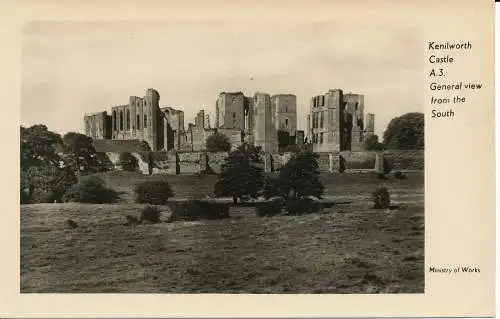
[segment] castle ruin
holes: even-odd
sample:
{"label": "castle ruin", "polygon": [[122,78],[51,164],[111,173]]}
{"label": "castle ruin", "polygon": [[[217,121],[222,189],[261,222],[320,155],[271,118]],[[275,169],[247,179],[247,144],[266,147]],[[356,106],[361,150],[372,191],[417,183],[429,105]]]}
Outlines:
{"label": "castle ruin", "polygon": [[360,94],[343,94],[342,89],[332,89],[322,95],[314,96],[310,103],[310,113],[307,117],[307,128],[305,132],[297,129],[297,100],[294,94],[271,94],[259,92],[250,97],[241,92],[223,92],[218,95],[215,104],[215,126],[211,127],[209,116],[201,109],[197,114],[193,123],[188,123],[185,128],[184,111],[168,106],[160,106],[160,94],[155,89],[147,89],[144,97],[130,96],[128,104],[111,107],[111,115],[104,111],[84,115],[85,134],[96,140],[145,141],[148,145],[151,151],[165,151],[192,152],[206,151],[206,139],[216,132],[228,136],[233,149],[245,142],[262,148],[265,153],[275,153],[286,150],[290,146],[302,146],[305,142],[315,152],[361,151],[367,137],[374,134],[374,114],[368,114],[364,120],[364,96]]}
{"label": "castle ruin", "polygon": [[374,134],[374,114],[368,113],[366,117],[366,123],[364,117],[364,96],[360,94],[345,93],[340,89],[332,89],[324,94],[312,97],[310,103],[310,113],[307,117],[307,129],[309,141],[312,145],[313,152],[364,151],[364,142],[369,136]]}

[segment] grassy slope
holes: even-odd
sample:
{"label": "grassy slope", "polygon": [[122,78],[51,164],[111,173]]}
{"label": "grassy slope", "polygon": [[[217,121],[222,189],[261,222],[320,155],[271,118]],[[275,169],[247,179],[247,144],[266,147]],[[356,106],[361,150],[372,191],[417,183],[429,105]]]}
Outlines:
{"label": "grassy slope", "polygon": [[[141,206],[134,204],[100,205],[63,204],[27,205],[21,207],[21,292],[230,292],[257,293],[332,293],[423,292],[424,278],[423,173],[411,175],[409,179],[400,181],[381,181],[364,175],[324,176],[328,192],[335,190],[336,196],[348,196],[354,189],[360,198],[351,203],[337,206],[328,210],[325,214],[293,217],[256,218],[251,208],[232,207],[232,220],[148,225],[126,227],[122,225],[127,214],[137,215]],[[373,210],[366,199],[374,188],[382,184],[392,190],[392,199],[406,206],[396,210]],[[179,185],[187,189],[193,176],[169,178],[175,189]],[[66,218],[72,218],[81,226],[75,230],[66,230],[65,223]],[[196,187],[190,186],[191,192],[210,188],[199,181]]]}

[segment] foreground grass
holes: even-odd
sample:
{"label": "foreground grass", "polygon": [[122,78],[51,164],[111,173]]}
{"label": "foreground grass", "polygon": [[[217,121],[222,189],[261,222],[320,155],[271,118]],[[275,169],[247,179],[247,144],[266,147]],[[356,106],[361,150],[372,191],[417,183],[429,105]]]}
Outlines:
{"label": "foreground grass", "polygon": [[[323,214],[291,217],[257,218],[249,207],[234,207],[231,220],[145,225],[127,227],[122,225],[126,214],[137,214],[140,206],[132,204],[110,205],[49,204],[21,206],[21,292],[66,292],[189,293],[193,292],[218,293],[422,293],[424,286],[424,255],[423,206],[410,206],[395,210],[374,210],[361,204],[353,209],[348,205],[331,209]],[[77,221],[79,228],[72,230],[66,229],[65,222],[68,217]]]}

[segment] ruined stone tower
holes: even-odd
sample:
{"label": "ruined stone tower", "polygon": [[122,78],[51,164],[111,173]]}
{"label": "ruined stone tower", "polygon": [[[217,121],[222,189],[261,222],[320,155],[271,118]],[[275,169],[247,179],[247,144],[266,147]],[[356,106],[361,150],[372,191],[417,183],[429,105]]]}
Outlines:
{"label": "ruined stone tower", "polygon": [[364,149],[364,96],[359,94],[354,94],[350,93],[344,95],[344,111],[346,119],[347,125],[351,129],[345,131],[345,142],[344,149],[349,150],[356,151],[360,151]]}
{"label": "ruined stone tower", "polygon": [[111,117],[107,115],[106,111],[101,112],[91,113],[84,115],[84,120],[85,134],[93,139],[110,139],[112,134],[111,125]]}
{"label": "ruined stone tower", "polygon": [[368,113],[366,116],[366,120],[365,135],[365,139],[366,139],[371,136],[374,135],[374,129],[375,115],[371,113]]}
{"label": "ruined stone tower", "polygon": [[264,152],[272,153],[278,151],[278,144],[276,124],[274,122],[273,109],[270,94],[256,92],[253,98],[253,128],[252,132],[253,138],[253,144],[256,146],[260,146]]}
{"label": "ruined stone tower", "polygon": [[216,103],[216,115],[215,124],[216,128],[237,129],[244,130],[245,126],[245,112],[246,98],[242,92],[237,92],[231,93],[223,92],[219,94]]}
{"label": "ruined stone tower", "polygon": [[364,143],[367,137],[374,134],[374,114],[368,114],[366,118],[366,126],[364,119],[364,95],[351,93],[345,94],[339,89],[333,90],[331,89],[323,95],[316,96],[311,99],[310,112],[307,125],[308,138],[308,142],[312,144],[314,152],[360,151],[364,150]]}
{"label": "ruined stone tower", "polygon": [[342,90],[338,89],[332,90],[331,88],[327,93],[311,98],[310,107],[310,122],[309,126],[310,130],[307,134],[311,137],[307,139],[313,144],[313,152],[331,152],[340,151],[342,148],[344,125],[344,109],[343,94]]}
{"label": "ruined stone tower", "polygon": [[292,94],[279,94],[271,96],[271,99],[273,111],[274,120],[277,130],[283,131],[288,133],[294,135],[297,128],[297,121],[296,96]]}

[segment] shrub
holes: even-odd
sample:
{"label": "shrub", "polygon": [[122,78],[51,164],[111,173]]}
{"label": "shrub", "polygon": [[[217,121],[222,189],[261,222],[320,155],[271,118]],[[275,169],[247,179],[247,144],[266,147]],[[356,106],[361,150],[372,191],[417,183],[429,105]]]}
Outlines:
{"label": "shrub", "polygon": [[137,217],[130,215],[126,215],[127,222],[123,225],[127,226],[132,225],[136,225],[140,223],[139,219]]}
{"label": "shrub", "polygon": [[85,176],[64,195],[64,201],[69,202],[94,203],[92,204],[112,203],[116,202],[120,198],[117,192],[110,188],[107,188],[104,181],[100,178],[95,176]]}
{"label": "shrub", "polygon": [[42,165],[40,166],[32,166],[25,172],[21,171],[21,197],[22,203],[51,203],[55,201],[61,201],[66,192],[77,183],[77,177],[69,168],[58,168],[53,165]]}
{"label": "shrub", "polygon": [[78,228],[78,224],[74,221],[70,219],[67,219],[66,223],[69,227],[73,229]]}
{"label": "shrub", "polygon": [[401,171],[395,171],[394,173],[394,177],[397,179],[404,179],[406,178],[406,174],[405,176]]}
{"label": "shrub", "polygon": [[206,143],[207,150],[210,152],[227,152],[231,150],[231,144],[229,139],[226,135],[216,132],[207,138]]}
{"label": "shrub", "polygon": [[388,179],[385,173],[377,173],[377,178],[380,179],[386,180]]}
{"label": "shrub", "polygon": [[259,203],[256,207],[256,211],[257,215],[261,217],[264,216],[273,216],[281,214],[283,209],[284,204],[282,198],[275,198]]}
{"label": "shrub", "polygon": [[377,209],[385,209],[389,207],[390,203],[390,196],[388,191],[387,188],[377,188],[372,194],[372,199],[374,203],[374,208]]}
{"label": "shrub", "polygon": [[160,218],[161,214],[158,208],[157,207],[148,205],[141,210],[140,222],[159,223],[160,223]]}
{"label": "shrub", "polygon": [[169,183],[165,181],[161,181],[147,181],[137,184],[135,188],[136,198],[136,203],[145,203],[155,205],[165,205],[170,197],[174,196],[174,193]]}
{"label": "shrub", "polygon": [[172,211],[171,221],[178,221],[182,220],[186,221],[207,220],[213,220],[229,218],[230,217],[229,210],[230,203],[219,203],[203,200],[189,200],[185,201],[180,201],[168,203]]}
{"label": "shrub", "polygon": [[288,198],[285,204],[285,207],[288,215],[300,215],[316,213],[320,212],[321,208],[320,202],[312,198],[308,197],[301,198]]}
{"label": "shrub", "polygon": [[120,153],[118,162],[121,166],[124,171],[136,171],[138,168],[138,161],[136,157],[134,157],[131,153],[125,152],[124,153]]}

